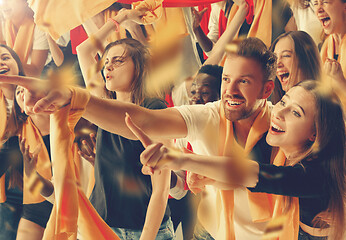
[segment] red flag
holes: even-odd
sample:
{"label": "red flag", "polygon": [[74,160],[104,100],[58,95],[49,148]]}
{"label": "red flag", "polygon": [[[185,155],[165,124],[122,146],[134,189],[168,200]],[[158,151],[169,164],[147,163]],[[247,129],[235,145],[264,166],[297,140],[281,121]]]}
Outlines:
{"label": "red flag", "polygon": [[[215,2],[219,2],[222,0],[164,0],[163,3],[163,7],[188,7],[197,6],[215,3]],[[119,3],[132,4],[133,2],[137,2],[139,0],[118,0]]]}

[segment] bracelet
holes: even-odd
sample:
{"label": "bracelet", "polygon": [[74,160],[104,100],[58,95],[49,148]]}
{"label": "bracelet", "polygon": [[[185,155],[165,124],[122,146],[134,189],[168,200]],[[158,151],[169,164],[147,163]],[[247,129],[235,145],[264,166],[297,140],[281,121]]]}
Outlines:
{"label": "bracelet", "polygon": [[108,21],[111,21],[116,27],[115,32],[119,32],[119,24],[115,19],[111,18],[109,18]]}

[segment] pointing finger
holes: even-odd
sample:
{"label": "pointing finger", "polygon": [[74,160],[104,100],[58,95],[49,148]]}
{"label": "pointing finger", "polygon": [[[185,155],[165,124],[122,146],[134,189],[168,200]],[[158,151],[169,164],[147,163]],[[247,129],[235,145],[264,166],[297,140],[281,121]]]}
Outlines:
{"label": "pointing finger", "polygon": [[134,124],[129,114],[127,112],[126,114],[125,121],[127,126],[133,133],[142,143],[144,147],[146,147],[152,144],[153,142],[143,131],[143,130],[139,128],[136,124]]}

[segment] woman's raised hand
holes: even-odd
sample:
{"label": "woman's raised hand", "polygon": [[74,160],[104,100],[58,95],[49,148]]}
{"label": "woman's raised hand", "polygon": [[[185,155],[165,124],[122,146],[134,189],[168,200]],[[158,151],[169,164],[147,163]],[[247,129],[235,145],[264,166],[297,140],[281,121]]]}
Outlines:
{"label": "woman's raised hand", "polygon": [[196,29],[200,26],[200,24],[205,12],[209,9],[207,8],[205,8],[200,11],[198,11],[193,7],[191,7],[191,11],[193,19],[193,28]]}
{"label": "woman's raised hand", "polygon": [[96,138],[94,133],[92,133],[88,136],[90,136],[90,141],[84,140],[86,139],[82,140],[82,146],[78,152],[79,155],[89,162],[94,166],[96,153]]}
{"label": "woman's raised hand", "polygon": [[161,143],[156,143],[151,140],[138,126],[133,123],[131,117],[126,113],[125,121],[128,127],[133,133],[142,143],[146,149],[141,153],[140,160],[143,165],[142,172],[146,175],[151,175],[154,171],[159,170],[166,168],[173,170],[179,170],[180,166],[182,153],[179,151],[171,149],[166,147]]}
{"label": "woman's raised hand", "polygon": [[325,73],[329,76],[335,81],[337,88],[341,88],[341,90],[346,90],[346,80],[343,73],[342,68],[340,63],[334,59],[331,59],[327,58],[324,64],[324,69]]}
{"label": "woman's raised hand", "polygon": [[23,156],[24,167],[24,171],[27,176],[30,177],[32,173],[33,173],[36,171],[36,167],[38,155],[42,148],[42,146],[43,145],[39,144],[32,153],[29,150],[30,147],[29,146],[25,146],[26,140],[25,138],[21,139],[23,138],[19,137],[19,146]]}

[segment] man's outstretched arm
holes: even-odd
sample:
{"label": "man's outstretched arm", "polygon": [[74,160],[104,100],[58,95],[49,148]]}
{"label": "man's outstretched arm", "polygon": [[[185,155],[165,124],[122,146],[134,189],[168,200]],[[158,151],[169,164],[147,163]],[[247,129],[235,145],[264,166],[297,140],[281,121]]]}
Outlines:
{"label": "man's outstretched arm", "polygon": [[83,116],[85,118],[96,125],[105,130],[131,139],[137,139],[130,130],[129,130],[124,121],[126,112],[130,114],[134,122],[154,138],[181,138],[187,136],[187,128],[184,120],[179,111],[173,108],[154,110],[149,109],[130,103],[123,102],[115,100],[103,99],[92,95],[86,107],[86,110]]}
{"label": "man's outstretched arm", "polygon": [[133,121],[153,138],[181,138],[187,136],[187,129],[186,124],[183,118],[177,110],[172,108],[159,110],[151,110],[131,103],[127,103],[111,99],[104,99],[94,96],[83,98],[78,97],[77,95],[90,95],[89,91],[77,87],[53,86],[47,81],[30,77],[16,76],[0,76],[0,82],[13,84],[22,86],[26,88],[24,100],[26,113],[53,113],[63,106],[68,105],[72,99],[85,99],[82,101],[88,101],[83,117],[105,130],[131,139],[137,139],[127,127],[124,120],[126,111],[131,114]]}

